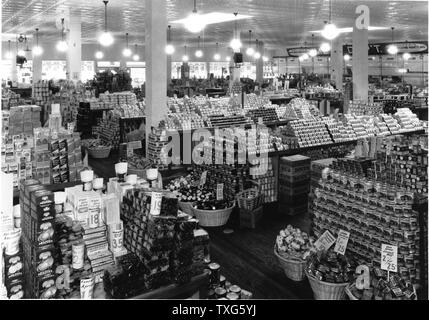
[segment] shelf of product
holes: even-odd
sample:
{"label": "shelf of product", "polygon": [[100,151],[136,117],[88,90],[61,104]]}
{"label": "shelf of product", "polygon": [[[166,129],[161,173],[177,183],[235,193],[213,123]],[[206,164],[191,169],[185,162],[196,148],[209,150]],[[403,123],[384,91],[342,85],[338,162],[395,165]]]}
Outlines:
{"label": "shelf of product", "polygon": [[41,107],[34,105],[25,105],[21,106],[12,107],[6,111],[2,111],[2,132],[7,135],[18,135],[22,134],[27,135],[33,135],[33,129],[41,127]]}
{"label": "shelf of product", "polygon": [[398,122],[401,127],[400,133],[401,132],[407,132],[419,130],[422,130],[423,128],[416,114],[412,113],[410,109],[408,108],[401,108],[397,110],[397,111],[393,116]]}
{"label": "shelf of product", "polygon": [[[272,157],[267,159],[260,159],[260,165],[259,170],[254,167],[250,169],[252,181],[260,190],[263,195],[263,199],[264,203],[271,203],[277,201],[278,197],[277,179],[274,172],[273,161]],[[262,163],[266,161],[266,164]]]}
{"label": "shelf of product", "polygon": [[378,102],[372,103],[362,101],[358,100],[354,100],[349,102],[349,108],[348,112],[355,115],[368,115],[377,116],[383,113],[383,104]]}
{"label": "shelf of product", "polygon": [[313,119],[313,117],[311,111],[310,111],[312,107],[309,101],[305,99],[301,98],[295,98],[290,101],[290,103],[286,105],[286,112],[284,113],[283,118],[289,119],[293,118],[306,119]]}
{"label": "shelf of product", "polygon": [[18,106],[24,104],[24,100],[22,98],[21,100],[21,95],[16,93],[9,89],[3,87],[2,91],[1,110],[7,110],[11,108],[12,107]]}
{"label": "shelf of product", "polygon": [[147,140],[148,138],[146,156],[148,161],[154,165],[156,165],[158,169],[162,170],[166,167],[167,159],[167,154],[163,148],[167,145],[168,141],[166,141],[166,134],[165,130],[159,129],[153,129],[151,133],[148,135]]}
{"label": "shelf of product", "polygon": [[357,140],[357,137],[351,126],[347,123],[342,122],[337,120],[333,118],[326,117],[322,117],[322,119],[326,125],[329,132],[334,142],[354,141]]}
{"label": "shelf of product", "polygon": [[100,119],[97,125],[92,127],[92,135],[96,136],[105,143],[110,143],[110,144],[114,150],[119,149],[120,137],[120,125],[116,118],[115,119],[111,117],[107,116],[107,117]]}
{"label": "shelf of product", "polygon": [[333,143],[332,139],[324,123],[317,120],[300,119],[298,120],[294,120],[288,123],[285,127],[283,132],[287,140],[292,141],[290,142],[296,141],[298,147],[309,147],[319,145],[325,145]]}

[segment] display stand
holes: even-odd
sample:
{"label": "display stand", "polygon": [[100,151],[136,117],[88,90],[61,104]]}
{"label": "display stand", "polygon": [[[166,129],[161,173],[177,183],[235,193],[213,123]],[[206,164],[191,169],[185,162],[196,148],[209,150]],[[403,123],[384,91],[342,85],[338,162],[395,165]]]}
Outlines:
{"label": "display stand", "polygon": [[173,284],[150,291],[131,298],[132,299],[142,300],[143,299],[173,299],[188,294],[189,297],[198,291],[198,299],[208,299],[209,279],[209,272],[204,272],[203,274],[193,277],[190,282],[179,286],[180,285]]}

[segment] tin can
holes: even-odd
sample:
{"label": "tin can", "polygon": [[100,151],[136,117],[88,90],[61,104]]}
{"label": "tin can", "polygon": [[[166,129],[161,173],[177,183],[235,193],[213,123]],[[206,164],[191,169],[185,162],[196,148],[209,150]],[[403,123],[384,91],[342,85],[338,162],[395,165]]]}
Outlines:
{"label": "tin can", "polygon": [[210,277],[210,282],[212,285],[217,284],[219,284],[220,280],[220,265],[217,263],[210,263],[208,267],[211,272]]}
{"label": "tin can", "polygon": [[76,270],[79,270],[83,268],[84,266],[84,250],[85,246],[84,242],[78,242],[80,243],[73,244],[72,247],[72,268]]}
{"label": "tin can", "polygon": [[232,285],[229,289],[230,292],[235,293],[239,295],[241,291],[241,288],[240,287],[236,285]]}
{"label": "tin can", "polygon": [[240,298],[238,294],[233,292],[229,292],[226,296],[227,299],[230,300],[239,300],[239,298]]}
{"label": "tin can", "polygon": [[218,299],[226,297],[226,295],[227,291],[223,288],[221,287],[217,287],[215,290],[215,295],[216,299]]}

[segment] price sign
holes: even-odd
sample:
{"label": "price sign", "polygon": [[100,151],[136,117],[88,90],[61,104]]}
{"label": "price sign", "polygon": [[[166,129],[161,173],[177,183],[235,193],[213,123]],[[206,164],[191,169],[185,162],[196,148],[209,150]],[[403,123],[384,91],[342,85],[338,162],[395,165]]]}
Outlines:
{"label": "price sign", "polygon": [[204,171],[201,176],[200,181],[200,186],[201,186],[205,185],[207,177],[207,171]]}
{"label": "price sign", "polygon": [[222,182],[221,184],[217,184],[216,196],[217,200],[222,200],[224,199],[223,195],[224,185]]}
{"label": "price sign", "polygon": [[347,247],[348,242],[350,235],[350,233],[346,231],[340,229],[338,235],[335,246],[334,251],[340,254],[344,255]]}
{"label": "price sign", "polygon": [[386,244],[382,244],[381,249],[381,269],[384,270],[395,272],[397,272],[397,246],[390,245]]}
{"label": "price sign", "polygon": [[90,210],[89,212],[87,224],[88,228],[95,228],[99,226],[100,218],[100,212],[97,210]]}
{"label": "price sign", "polygon": [[327,229],[319,238],[314,244],[316,248],[318,251],[327,250],[335,243],[335,238]]}
{"label": "price sign", "polygon": [[150,214],[155,215],[159,215],[161,210],[162,194],[161,192],[152,192],[151,197],[151,203]]}

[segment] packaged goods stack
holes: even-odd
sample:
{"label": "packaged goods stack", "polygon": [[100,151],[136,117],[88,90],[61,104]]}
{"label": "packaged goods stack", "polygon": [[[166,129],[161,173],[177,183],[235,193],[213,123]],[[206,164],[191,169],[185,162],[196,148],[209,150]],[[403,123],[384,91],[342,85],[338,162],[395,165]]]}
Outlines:
{"label": "packaged goods stack", "polygon": [[295,156],[284,157],[280,158],[279,171],[279,206],[286,214],[291,215],[304,214],[307,212],[310,177],[310,158],[300,155],[293,155]]}
{"label": "packaged goods stack", "polygon": [[26,298],[24,290],[25,286],[24,275],[24,264],[22,247],[18,241],[14,249],[7,246],[5,251],[2,250],[4,264],[2,269],[4,282],[6,290],[6,294],[7,298],[13,300]]}
{"label": "packaged goods stack", "polygon": [[41,81],[33,84],[32,93],[32,97],[34,101],[36,104],[45,106],[46,105],[51,101],[52,96],[52,92],[49,87],[49,83],[46,81]]}
{"label": "packaged goods stack", "polygon": [[275,108],[270,108],[264,107],[266,108],[254,109],[248,111],[248,116],[254,121],[252,122],[258,123],[262,117],[262,122],[274,122],[279,121]]}
{"label": "packaged goods stack", "polygon": [[349,113],[356,115],[368,115],[377,116],[383,113],[383,104],[381,103],[370,103],[362,101],[356,100],[354,100],[349,102]]}
{"label": "packaged goods stack", "polygon": [[9,111],[3,111],[3,131],[7,132],[10,135],[18,135],[22,134],[27,135],[33,135],[33,129],[36,128],[41,127],[40,117],[41,107],[33,105],[30,106],[23,106],[11,107]]}
{"label": "packaged goods stack", "polygon": [[381,114],[381,117],[384,122],[388,128],[389,131],[392,135],[400,133],[401,127],[397,120],[390,115],[386,114]]}
{"label": "packaged goods stack", "polygon": [[311,120],[302,119],[296,120],[290,122],[285,126],[284,133],[287,144],[294,145],[295,141],[299,147],[308,147],[320,145],[332,144],[333,142],[331,137],[324,123],[320,121],[316,120]]}
{"label": "packaged goods stack", "polygon": [[46,189],[36,180],[24,180],[20,187],[20,203],[21,213],[22,235],[24,269],[25,285],[25,297],[30,298],[37,298],[47,299],[55,297],[57,289],[55,284],[56,280],[54,263],[55,253],[54,241],[55,237],[55,230],[54,226],[55,220],[54,194]]}
{"label": "packaged goods stack", "polygon": [[14,92],[13,91],[3,87],[2,94],[1,109],[4,110],[8,110],[12,107],[18,106],[19,105],[24,104],[24,100],[22,98],[21,100],[21,95]]}
{"label": "packaged goods stack", "polygon": [[108,93],[100,94],[99,97],[100,101],[104,102],[105,103],[109,103],[112,109],[119,107],[123,105],[137,105],[137,99],[135,94],[134,93],[125,91],[126,92],[118,92],[110,94]]}
{"label": "packaged goods stack", "polygon": [[[269,203],[277,201],[277,195],[278,191],[277,184],[277,180],[274,173],[272,157],[268,157],[267,159],[260,159],[261,161],[259,169],[253,167],[249,170],[252,175],[252,181],[259,187],[261,191],[264,196],[263,199],[264,203]],[[266,166],[267,170],[265,170],[265,165],[261,162],[266,160]]]}
{"label": "packaged goods stack", "polygon": [[100,119],[97,125],[92,127],[92,134],[99,137],[104,143],[109,143],[112,147],[112,149],[117,150],[119,149],[120,135],[120,125],[118,121],[110,116],[105,117],[107,118]]}
{"label": "packaged goods stack", "polygon": [[340,142],[349,141],[353,141],[357,139],[356,135],[350,125],[341,121],[337,121],[336,119],[325,117],[322,118],[322,119],[326,125],[331,136],[333,141],[336,143]]}
{"label": "packaged goods stack", "polygon": [[416,114],[412,113],[412,111],[408,108],[399,108],[395,114],[394,113],[394,117],[398,122],[402,129],[399,131],[403,132],[407,132],[419,130],[423,130],[423,126],[420,124],[420,120],[418,118]]}
{"label": "packaged goods stack", "polygon": [[293,98],[286,106],[286,110],[284,115],[283,118],[290,119],[298,118],[301,119],[312,119],[314,118],[310,110],[311,109],[311,105],[309,101],[302,98]]}
{"label": "packaged goods stack", "polygon": [[79,102],[79,106],[78,111],[76,118],[76,130],[84,135],[90,135],[92,132],[92,126],[96,124],[92,123],[92,118],[90,110],[90,103],[86,102]]}
{"label": "packaged goods stack", "polygon": [[163,149],[165,145],[169,142],[164,140],[166,140],[165,134],[165,130],[159,129],[154,129],[148,136],[148,144],[147,157],[150,162],[158,167],[158,169],[164,169],[167,162],[167,154]]}

